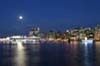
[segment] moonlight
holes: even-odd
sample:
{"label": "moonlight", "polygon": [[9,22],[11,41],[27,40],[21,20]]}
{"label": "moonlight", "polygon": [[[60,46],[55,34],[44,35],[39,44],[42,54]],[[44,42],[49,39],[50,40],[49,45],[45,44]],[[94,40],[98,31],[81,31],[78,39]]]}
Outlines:
{"label": "moonlight", "polygon": [[23,18],[23,16],[19,16],[19,19],[22,20]]}

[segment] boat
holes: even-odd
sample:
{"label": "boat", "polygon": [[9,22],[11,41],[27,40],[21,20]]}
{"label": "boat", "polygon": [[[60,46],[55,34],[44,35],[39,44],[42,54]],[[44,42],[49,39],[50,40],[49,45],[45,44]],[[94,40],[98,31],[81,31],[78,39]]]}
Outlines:
{"label": "boat", "polygon": [[87,37],[84,37],[86,38],[82,40],[82,43],[89,43],[87,44],[93,43],[93,39],[87,39]]}

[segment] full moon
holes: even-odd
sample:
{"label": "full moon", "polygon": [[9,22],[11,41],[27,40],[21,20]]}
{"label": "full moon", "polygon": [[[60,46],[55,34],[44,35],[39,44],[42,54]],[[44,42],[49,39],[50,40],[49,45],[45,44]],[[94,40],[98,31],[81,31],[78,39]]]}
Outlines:
{"label": "full moon", "polygon": [[22,20],[23,18],[23,16],[19,16],[19,19]]}

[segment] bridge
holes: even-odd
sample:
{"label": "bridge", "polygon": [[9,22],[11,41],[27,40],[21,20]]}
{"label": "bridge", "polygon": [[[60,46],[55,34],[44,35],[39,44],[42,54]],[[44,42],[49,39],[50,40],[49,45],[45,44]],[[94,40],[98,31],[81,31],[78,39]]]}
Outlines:
{"label": "bridge", "polygon": [[26,43],[32,43],[39,42],[40,41],[40,37],[32,36],[26,37],[28,36],[10,36],[12,37],[1,38],[0,41],[3,42],[4,42],[17,43],[17,42]]}

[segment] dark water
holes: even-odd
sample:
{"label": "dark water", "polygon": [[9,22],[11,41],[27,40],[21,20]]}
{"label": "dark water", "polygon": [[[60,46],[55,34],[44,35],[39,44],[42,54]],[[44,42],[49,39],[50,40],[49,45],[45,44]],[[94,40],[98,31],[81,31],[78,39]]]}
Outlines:
{"label": "dark water", "polygon": [[0,43],[0,66],[100,66],[100,43],[87,44],[77,43],[64,44],[62,43],[48,43],[34,44],[36,45],[32,44],[22,44],[24,45],[20,44],[4,44]]}

